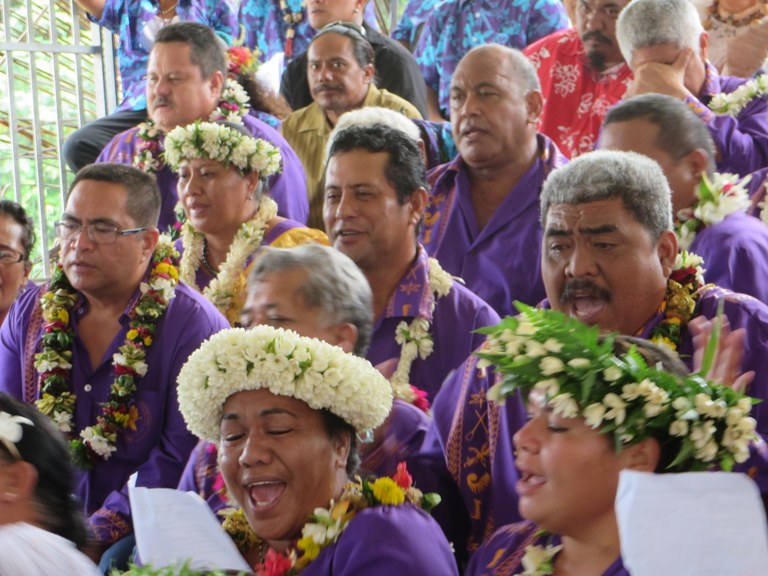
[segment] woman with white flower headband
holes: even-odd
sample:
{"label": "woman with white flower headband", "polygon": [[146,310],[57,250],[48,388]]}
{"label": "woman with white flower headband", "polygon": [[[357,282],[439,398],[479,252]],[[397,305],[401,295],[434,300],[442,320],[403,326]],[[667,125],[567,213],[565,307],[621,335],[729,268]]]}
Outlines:
{"label": "woman with white flower headband", "polygon": [[707,470],[718,465],[725,471],[748,458],[750,443],[755,436],[755,420],[749,416],[753,400],[732,389],[690,374],[674,353],[642,339],[613,335],[599,335],[598,331],[556,312],[523,307],[520,317],[505,319],[499,326],[488,329],[487,345],[478,352],[482,363],[495,366],[504,378],[489,390],[488,397],[498,401],[521,392],[527,398],[529,421],[514,434],[515,457],[520,479],[517,483],[520,513],[527,521],[501,527],[472,556],[466,575],[524,575],[575,574],[630,576],[622,563],[614,503],[621,469],[661,473]]}
{"label": "woman with white flower headband", "polygon": [[244,302],[247,272],[260,246],[267,245],[287,248],[309,242],[329,243],[324,232],[308,228],[297,222],[277,216],[277,205],[263,189],[267,178],[281,170],[281,156],[279,150],[266,141],[252,137],[242,126],[226,122],[199,122],[177,127],[166,135],[164,161],[179,174],[178,195],[187,220],[182,224],[180,278],[203,292],[233,325],[238,320]]}
{"label": "woman with white flower headband", "polygon": [[65,576],[87,576],[99,574],[95,565],[78,549],[86,545],[87,531],[81,508],[72,495],[75,478],[71,466],[68,447],[64,439],[48,418],[29,406],[4,393],[0,393],[0,575],[46,576],[53,573]]}
{"label": "woman with white flower headband", "polygon": [[403,465],[392,478],[365,480],[355,476],[357,465],[356,436],[381,425],[393,405],[390,383],[367,361],[326,342],[267,326],[250,329],[229,329],[215,335],[192,354],[178,377],[180,409],[192,433],[219,444],[219,464],[229,493],[241,508],[227,518],[223,526],[235,539],[246,560],[258,574],[347,575],[435,574],[448,576],[458,574],[451,550],[437,523],[426,513],[440,498],[417,490]]}

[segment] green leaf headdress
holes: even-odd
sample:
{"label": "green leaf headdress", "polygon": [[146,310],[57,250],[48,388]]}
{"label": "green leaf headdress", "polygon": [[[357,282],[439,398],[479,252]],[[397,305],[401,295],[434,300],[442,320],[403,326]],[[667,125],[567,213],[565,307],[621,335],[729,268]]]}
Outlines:
{"label": "green leaf headdress", "polygon": [[668,358],[663,367],[657,363],[670,353],[648,342],[611,334],[600,334],[597,327],[589,327],[556,311],[539,309],[517,304],[521,316],[505,318],[498,326],[481,329],[488,337],[482,349],[477,352],[483,366],[493,365],[504,377],[488,391],[489,399],[500,401],[519,390],[525,397],[532,389],[540,390],[555,413],[565,417],[583,417],[589,426],[613,437],[616,451],[650,437],[656,438],[670,458],[666,470],[675,472],[705,470],[717,464],[724,470],[731,470],[735,462],[745,462],[749,455],[748,445],[755,436],[755,420],[748,415],[754,400],[725,386],[712,383],[700,376],[670,371],[669,366],[678,360]]}

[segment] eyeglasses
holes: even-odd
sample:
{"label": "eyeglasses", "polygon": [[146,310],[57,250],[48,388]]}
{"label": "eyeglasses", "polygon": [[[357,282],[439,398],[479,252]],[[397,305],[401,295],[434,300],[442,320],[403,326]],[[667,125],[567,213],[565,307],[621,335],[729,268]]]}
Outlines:
{"label": "eyeglasses", "polygon": [[4,265],[7,266],[18,263],[23,261],[25,257],[24,254],[13,249],[6,247],[0,247],[0,265]]}
{"label": "eyeglasses", "polygon": [[90,240],[97,244],[114,244],[117,240],[118,236],[124,236],[136,234],[147,230],[147,227],[127,229],[120,229],[115,226],[101,223],[96,223],[85,226],[79,223],[72,221],[56,221],[54,225],[57,237],[64,241],[71,241],[75,239],[84,228],[87,235]]}

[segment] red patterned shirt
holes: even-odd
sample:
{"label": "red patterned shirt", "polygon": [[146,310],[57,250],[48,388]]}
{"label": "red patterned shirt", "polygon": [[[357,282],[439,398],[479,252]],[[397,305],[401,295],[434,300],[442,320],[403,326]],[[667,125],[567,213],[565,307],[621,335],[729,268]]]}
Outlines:
{"label": "red patterned shirt", "polygon": [[632,72],[624,62],[601,73],[595,71],[589,67],[583,46],[575,27],[549,35],[529,46],[523,51],[536,67],[542,88],[545,104],[540,120],[539,130],[553,140],[564,155],[571,158],[594,149],[597,141],[604,116],[611,107],[621,100],[632,77]]}

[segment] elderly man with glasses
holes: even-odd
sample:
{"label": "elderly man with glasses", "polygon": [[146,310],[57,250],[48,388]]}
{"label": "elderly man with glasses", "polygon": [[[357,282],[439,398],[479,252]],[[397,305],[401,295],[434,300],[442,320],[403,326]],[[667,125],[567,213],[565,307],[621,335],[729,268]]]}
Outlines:
{"label": "elderly man with glasses", "polygon": [[196,439],[187,429],[178,410],[175,385],[177,374],[191,352],[210,336],[229,325],[225,319],[201,294],[179,282],[171,243],[159,239],[157,224],[160,208],[160,194],[154,178],[130,166],[106,163],[90,165],[79,172],[69,190],[64,215],[54,226],[62,249],[50,282],[26,293],[14,304],[0,332],[0,390],[28,402],[47,414],[70,440],[74,459],[83,469],[76,488],[96,540],[89,553],[96,561],[108,546],[132,532],[126,482],[137,471],[137,486],[175,487]]}

